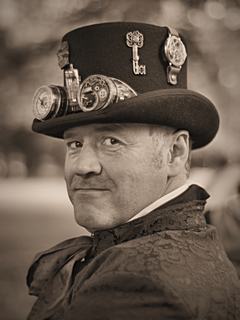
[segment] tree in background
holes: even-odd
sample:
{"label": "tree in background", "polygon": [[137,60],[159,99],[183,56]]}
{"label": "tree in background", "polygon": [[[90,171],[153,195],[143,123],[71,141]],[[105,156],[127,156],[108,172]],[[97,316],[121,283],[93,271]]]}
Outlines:
{"label": "tree in background", "polygon": [[35,175],[42,160],[40,154],[50,155],[56,165],[63,166],[63,151],[61,143],[57,143],[52,139],[35,135],[30,132],[32,118],[31,105],[32,97],[36,88],[46,83],[62,84],[62,71],[58,69],[56,55],[60,40],[64,33],[74,28],[93,23],[98,23],[110,21],[138,21],[161,25],[169,25],[183,31],[189,41],[189,88],[200,92],[206,95],[217,105],[221,119],[221,127],[217,137],[210,146],[211,152],[206,148],[202,151],[195,153],[196,162],[206,166],[211,163],[212,156],[221,155],[231,162],[240,159],[240,150],[238,146],[240,135],[238,103],[240,99],[239,81],[240,67],[238,55],[240,51],[240,1],[219,1],[143,0],[125,0],[121,1],[113,0],[76,0],[72,1],[62,0],[47,1],[27,0],[1,0],[0,23],[1,57],[0,61],[2,81],[0,91],[1,106],[0,111],[1,126],[0,133],[0,150],[6,157],[13,152],[22,152],[28,169],[28,175]]}

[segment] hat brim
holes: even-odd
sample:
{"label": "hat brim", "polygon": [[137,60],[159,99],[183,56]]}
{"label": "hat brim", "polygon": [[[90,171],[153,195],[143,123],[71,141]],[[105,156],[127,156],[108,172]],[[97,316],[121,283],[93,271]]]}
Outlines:
{"label": "hat brim", "polygon": [[33,131],[54,137],[61,138],[66,130],[73,127],[95,123],[145,123],[158,125],[169,126],[178,129],[184,129],[189,131],[193,144],[193,149],[199,148],[208,144],[215,136],[219,127],[219,118],[218,113],[212,102],[204,96],[196,92],[186,89],[167,89],[151,91],[123,101],[114,104],[102,110],[75,113],[60,117],[51,119],[45,121],[41,121],[34,119],[32,127]]}

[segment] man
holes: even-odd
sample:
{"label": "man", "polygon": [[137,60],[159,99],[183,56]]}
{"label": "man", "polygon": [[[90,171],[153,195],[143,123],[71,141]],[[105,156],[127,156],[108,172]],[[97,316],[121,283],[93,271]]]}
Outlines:
{"label": "man", "polygon": [[89,230],[92,235],[67,240],[37,256],[29,271],[27,279],[31,294],[39,296],[28,319],[219,319],[237,319],[239,315],[239,282],[235,271],[225,254],[214,229],[206,224],[203,212],[208,195],[206,191],[195,185],[190,186],[186,183],[189,172],[190,150],[205,146],[213,139],[218,129],[219,119],[216,109],[206,97],[187,89],[186,48],[181,36],[174,29],[138,23],[124,23],[120,22],[88,26],[73,31],[64,36],[58,55],[59,63],[64,73],[64,86],[44,86],[37,91],[34,98],[34,115],[33,130],[54,137],[63,138],[67,147],[66,156],[65,175],[69,197],[73,205],[77,223]]}

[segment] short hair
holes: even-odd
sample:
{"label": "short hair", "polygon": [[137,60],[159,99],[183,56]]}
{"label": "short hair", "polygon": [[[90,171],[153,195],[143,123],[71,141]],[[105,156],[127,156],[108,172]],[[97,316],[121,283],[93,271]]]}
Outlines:
{"label": "short hair", "polygon": [[[155,125],[150,125],[149,134],[153,137],[155,144],[156,142],[156,137],[157,139],[161,138],[161,139],[175,133],[176,132],[180,130],[172,127]],[[189,177],[190,173],[191,163],[192,145],[192,140],[189,134],[189,149],[187,161],[186,160],[185,167],[187,179]]]}

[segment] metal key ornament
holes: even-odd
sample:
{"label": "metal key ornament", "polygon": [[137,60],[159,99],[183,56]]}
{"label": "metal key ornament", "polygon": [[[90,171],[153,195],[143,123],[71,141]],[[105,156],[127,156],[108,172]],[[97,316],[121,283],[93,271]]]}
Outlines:
{"label": "metal key ornament", "polygon": [[139,65],[139,60],[140,58],[138,53],[138,49],[143,47],[144,41],[144,39],[143,34],[138,31],[134,31],[126,34],[126,42],[128,47],[132,48],[132,57],[133,69],[133,73],[136,75],[145,75],[146,73],[146,66],[144,65]]}

